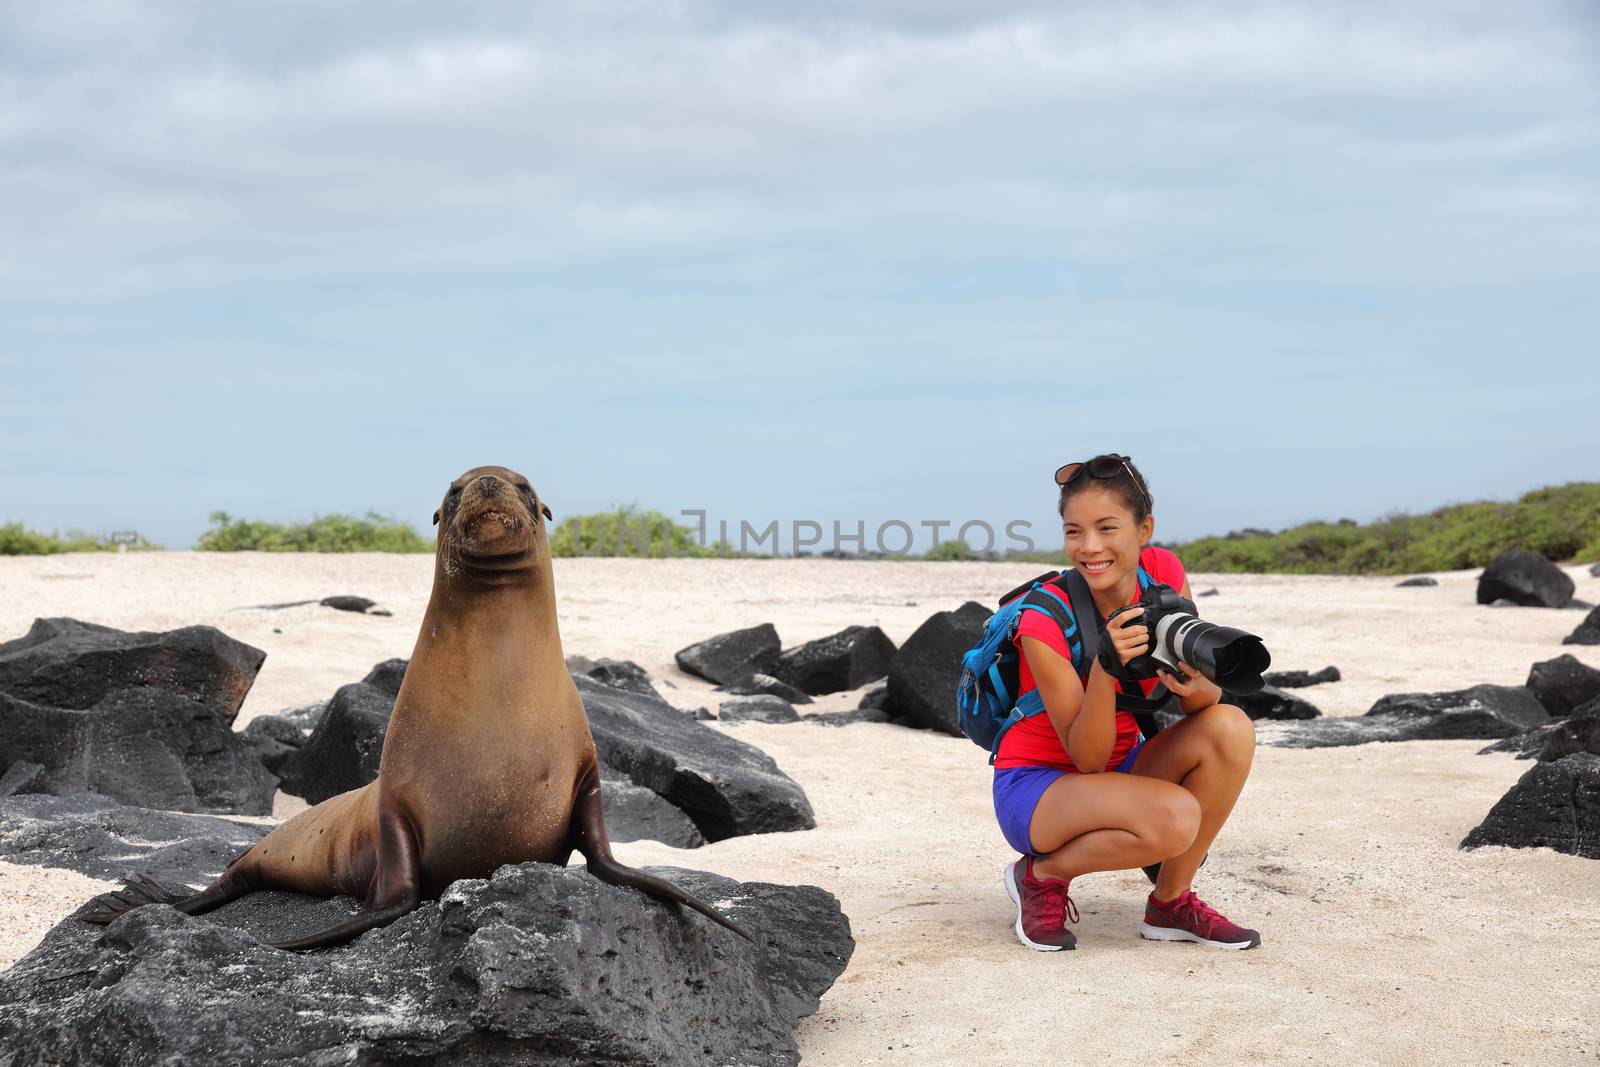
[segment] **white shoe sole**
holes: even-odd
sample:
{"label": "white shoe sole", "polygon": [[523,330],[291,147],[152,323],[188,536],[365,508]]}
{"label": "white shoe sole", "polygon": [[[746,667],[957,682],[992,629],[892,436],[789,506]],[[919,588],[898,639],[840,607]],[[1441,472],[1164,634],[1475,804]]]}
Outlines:
{"label": "white shoe sole", "polygon": [[1206,939],[1187,931],[1170,928],[1153,926],[1147,923],[1140,922],[1140,937],[1151,940],[1195,943],[1206,947],[1230,950],[1246,950],[1259,945],[1259,939],[1241,942],[1225,942]]}
{"label": "white shoe sole", "polygon": [[1039,944],[1029,939],[1024,932],[1019,888],[1015,882],[1015,862],[1003,865],[1002,878],[1008,894],[1016,908],[1017,916],[1014,926],[1015,933],[1023,945],[1037,951],[1062,951],[1068,946]]}

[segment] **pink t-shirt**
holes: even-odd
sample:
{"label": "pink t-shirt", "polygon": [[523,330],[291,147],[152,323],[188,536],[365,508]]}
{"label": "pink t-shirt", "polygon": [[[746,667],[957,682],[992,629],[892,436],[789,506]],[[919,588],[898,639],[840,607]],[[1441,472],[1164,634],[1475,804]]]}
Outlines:
{"label": "pink t-shirt", "polygon": [[[993,765],[997,768],[1024,766],[1048,766],[1075,773],[1078,769],[1066,752],[1047,712],[1024,718],[1006,731]],[[1070,663],[1072,659],[1063,632],[1048,615],[1032,610],[1023,612],[1015,641],[1020,654],[1018,697],[1037,687],[1021,642],[1022,637],[1032,637],[1044,643]],[[1154,581],[1182,591],[1187,577],[1181,561],[1169,550],[1151,546],[1140,552],[1139,563]],[[1116,713],[1116,741],[1106,767],[1115,769],[1140,740],[1139,728],[1131,713],[1118,709]],[[1159,680],[1153,678],[1139,682],[1143,695],[1148,696],[1159,686]],[[1080,682],[1086,685],[1088,676],[1086,671],[1080,675]],[[1080,625],[1095,625],[1093,620],[1080,620]],[[1135,603],[1139,597],[1137,591],[1129,603]],[[1119,692],[1124,691],[1120,681],[1115,684]]]}

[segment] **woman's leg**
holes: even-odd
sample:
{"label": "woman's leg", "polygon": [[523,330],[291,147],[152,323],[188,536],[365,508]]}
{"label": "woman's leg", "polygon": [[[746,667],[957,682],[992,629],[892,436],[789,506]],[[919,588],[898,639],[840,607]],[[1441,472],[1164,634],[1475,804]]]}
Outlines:
{"label": "woman's leg", "polygon": [[1254,723],[1237,707],[1219,703],[1186,716],[1145,743],[1131,770],[1131,776],[1162,780],[1182,786],[1198,803],[1200,819],[1192,841],[1180,852],[1164,857],[1154,893],[1157,900],[1168,901],[1190,889],[1196,870],[1229,815],[1250,771],[1255,745]]}
{"label": "woman's leg", "polygon": [[1066,880],[1089,872],[1135,868],[1178,854],[1188,848],[1201,822],[1201,809],[1194,796],[1180,786],[1148,777],[1106,772],[1094,774],[1067,774],[1056,780],[1041,796],[1030,821],[1030,837],[1038,855],[1033,867],[1038,876]]}

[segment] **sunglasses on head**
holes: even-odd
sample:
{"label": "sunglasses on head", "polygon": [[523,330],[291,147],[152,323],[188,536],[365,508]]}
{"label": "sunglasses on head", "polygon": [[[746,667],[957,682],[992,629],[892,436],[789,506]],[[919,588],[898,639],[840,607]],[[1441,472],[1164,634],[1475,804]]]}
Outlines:
{"label": "sunglasses on head", "polygon": [[1057,469],[1055,476],[1056,485],[1066,488],[1086,476],[1096,480],[1112,480],[1125,471],[1145,498],[1147,508],[1151,507],[1150,497],[1141,480],[1133,471],[1124,456],[1112,454],[1097,457],[1085,462],[1068,463]]}

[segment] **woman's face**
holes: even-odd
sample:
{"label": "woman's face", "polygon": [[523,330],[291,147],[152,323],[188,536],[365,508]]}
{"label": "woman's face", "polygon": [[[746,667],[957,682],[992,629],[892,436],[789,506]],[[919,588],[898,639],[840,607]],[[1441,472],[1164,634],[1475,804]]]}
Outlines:
{"label": "woman's face", "polygon": [[1117,495],[1098,485],[1092,484],[1074,493],[1067,499],[1063,512],[1064,548],[1073,564],[1085,577],[1092,590],[1100,591],[1118,588],[1129,580],[1136,581],[1139,553],[1153,534],[1153,517],[1148,516],[1141,522],[1135,522],[1133,514]]}

